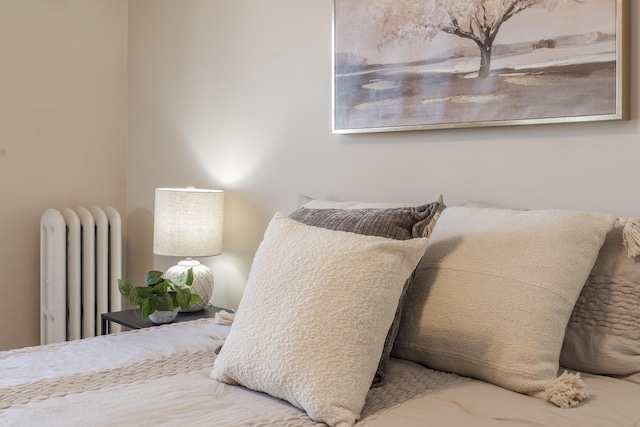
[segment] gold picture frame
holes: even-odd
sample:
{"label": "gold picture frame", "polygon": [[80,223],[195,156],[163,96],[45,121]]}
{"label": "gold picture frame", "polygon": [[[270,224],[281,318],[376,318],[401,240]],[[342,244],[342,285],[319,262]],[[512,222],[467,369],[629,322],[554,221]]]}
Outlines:
{"label": "gold picture frame", "polygon": [[[549,1],[514,0],[490,3],[483,0],[425,0],[418,2],[407,0],[334,0],[333,25],[333,133],[338,134],[596,121],[629,119],[629,0]],[[490,10],[493,4],[506,9]]]}

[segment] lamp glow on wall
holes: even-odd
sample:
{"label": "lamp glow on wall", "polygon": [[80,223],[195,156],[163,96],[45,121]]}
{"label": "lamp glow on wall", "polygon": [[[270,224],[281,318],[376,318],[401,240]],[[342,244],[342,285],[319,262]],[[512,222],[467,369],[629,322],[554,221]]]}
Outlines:
{"label": "lamp glow on wall", "polygon": [[156,188],[155,194],[153,252],[157,255],[178,256],[187,258],[167,270],[163,275],[167,278],[172,279],[193,268],[194,281],[191,287],[192,293],[197,293],[203,301],[191,307],[190,311],[202,310],[210,301],[213,291],[213,275],[210,268],[191,258],[212,256],[220,254],[222,250],[224,192],[220,190],[197,189],[192,187],[186,188]]}

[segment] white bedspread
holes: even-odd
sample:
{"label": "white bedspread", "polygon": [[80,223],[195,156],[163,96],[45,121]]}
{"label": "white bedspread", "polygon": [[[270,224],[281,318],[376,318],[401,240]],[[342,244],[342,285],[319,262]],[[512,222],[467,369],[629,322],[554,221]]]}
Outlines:
{"label": "white bedspread", "polygon": [[[298,409],[285,402],[240,387],[223,384],[208,378],[215,356],[214,351],[224,340],[230,328],[213,324],[209,318],[197,321],[175,324],[71,342],[9,351],[0,353],[0,426],[123,426],[168,426],[183,425],[206,426],[319,426]],[[486,383],[428,369],[406,361],[392,359],[388,369],[388,383],[383,387],[370,390],[359,426],[423,426],[427,424],[441,426],[517,426],[526,425],[573,426],[640,426],[640,385],[607,377],[584,375],[592,396],[576,409],[560,409],[541,400],[511,392]]]}

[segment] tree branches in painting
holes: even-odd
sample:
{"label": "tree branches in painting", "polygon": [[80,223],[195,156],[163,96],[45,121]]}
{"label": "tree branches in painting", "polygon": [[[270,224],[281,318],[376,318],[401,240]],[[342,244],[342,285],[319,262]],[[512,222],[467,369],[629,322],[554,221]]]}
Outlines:
{"label": "tree branches in painting", "polygon": [[514,16],[530,8],[543,7],[552,10],[560,3],[576,2],[580,0],[425,0],[421,1],[409,0],[390,0],[380,11],[379,19],[383,20],[383,30],[379,45],[384,46],[399,40],[421,37],[429,40],[434,38],[440,31],[473,41],[478,46],[480,53],[479,77],[484,78],[490,76],[491,64],[492,46],[502,25]]}

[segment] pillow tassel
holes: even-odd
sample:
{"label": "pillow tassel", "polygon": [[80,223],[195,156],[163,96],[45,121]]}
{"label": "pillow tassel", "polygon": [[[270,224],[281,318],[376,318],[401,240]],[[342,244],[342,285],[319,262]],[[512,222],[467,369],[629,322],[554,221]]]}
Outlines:
{"label": "pillow tassel", "polygon": [[626,249],[629,257],[635,257],[640,255],[640,218],[632,218],[628,220],[623,229],[623,242]]}
{"label": "pillow tassel", "polygon": [[588,391],[586,386],[580,377],[579,373],[572,374],[565,370],[560,376],[545,386],[545,390],[538,396],[561,408],[568,408],[577,407],[580,401],[588,397]]}
{"label": "pillow tassel", "polygon": [[235,313],[231,313],[225,310],[222,310],[222,311],[215,313],[215,318],[214,323],[220,325],[226,326],[230,326],[232,325],[235,318]]}

